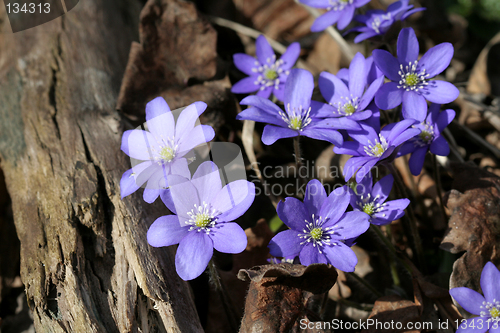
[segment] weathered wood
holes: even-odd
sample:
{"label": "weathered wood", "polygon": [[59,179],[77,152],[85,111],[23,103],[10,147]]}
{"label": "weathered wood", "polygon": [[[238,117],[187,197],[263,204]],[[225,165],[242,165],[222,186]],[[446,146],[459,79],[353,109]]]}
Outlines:
{"label": "weathered wood", "polygon": [[[165,214],[163,206],[145,204],[139,194],[120,199],[119,178],[130,165],[125,154],[120,151],[121,135],[124,129],[118,113],[114,110],[131,43],[137,33],[140,2],[132,0],[85,0],[65,16],[39,27],[15,34],[0,34],[0,150],[1,162],[12,203],[15,224],[21,244],[21,275],[38,332],[198,332],[201,328],[187,284],[178,277],[174,269],[173,249],[152,249],[146,242],[147,227],[158,217]],[[2,31],[9,31],[6,14],[1,12]]]}

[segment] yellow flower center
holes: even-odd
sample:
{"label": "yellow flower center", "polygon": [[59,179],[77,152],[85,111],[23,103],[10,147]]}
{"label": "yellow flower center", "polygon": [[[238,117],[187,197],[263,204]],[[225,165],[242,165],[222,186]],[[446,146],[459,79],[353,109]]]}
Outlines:
{"label": "yellow flower center", "polygon": [[500,316],[500,310],[495,307],[493,307],[489,309],[489,311],[491,315],[492,318],[496,318]]}
{"label": "yellow flower center", "polygon": [[340,2],[344,3],[348,3],[350,1],[348,0],[340,0]]}
{"label": "yellow flower center", "polygon": [[344,105],[344,111],[346,115],[352,115],[356,110],[354,106],[350,103],[348,103]]}
{"label": "yellow flower center", "polygon": [[311,238],[313,238],[315,240],[320,240],[323,234],[323,232],[322,228],[315,228],[310,231]]}
{"label": "yellow flower center", "polygon": [[300,130],[302,126],[302,118],[297,116],[295,117],[290,118],[290,128],[296,130]]}
{"label": "yellow flower center", "polygon": [[166,162],[170,162],[175,156],[175,150],[169,147],[163,147],[160,152],[160,157]]}
{"label": "yellow flower center", "polygon": [[420,139],[426,143],[429,143],[433,138],[433,134],[427,131],[423,130],[419,135]]}
{"label": "yellow flower center", "polygon": [[208,214],[200,213],[201,214],[197,214],[195,220],[195,226],[197,227],[204,228],[208,226],[210,224],[211,220],[210,216]]}
{"label": "yellow flower center", "polygon": [[366,203],[363,207],[363,212],[371,216],[374,212],[374,204],[372,203]]}
{"label": "yellow flower center", "polygon": [[377,157],[380,157],[385,151],[385,150],[381,143],[378,143],[374,146],[373,146],[371,150],[373,155]]}
{"label": "yellow flower center", "polygon": [[410,73],[412,74],[408,74],[405,79],[405,82],[407,86],[414,86],[418,84],[420,80],[419,79],[418,75],[414,73]]}
{"label": "yellow flower center", "polygon": [[278,78],[278,74],[276,70],[272,69],[269,69],[264,72],[264,74],[265,78],[271,81],[273,81],[277,79]]}

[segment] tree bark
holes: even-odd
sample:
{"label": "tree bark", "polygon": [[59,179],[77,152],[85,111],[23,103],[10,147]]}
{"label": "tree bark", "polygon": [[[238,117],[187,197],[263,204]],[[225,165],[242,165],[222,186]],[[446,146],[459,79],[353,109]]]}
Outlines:
{"label": "tree bark", "polygon": [[[197,332],[202,330],[188,286],[175,273],[172,248],[154,249],[147,244],[146,235],[149,225],[158,217],[165,214],[161,205],[147,205],[140,195],[120,199],[119,181],[124,171],[130,167],[130,161],[119,149],[124,125],[115,107],[131,43],[137,36],[140,2],[132,0],[84,0],[64,16],[44,25],[15,34],[7,33],[0,34],[0,147],[1,165],[11,199],[15,225],[21,244],[21,277],[26,289],[28,304],[33,312],[36,332]],[[0,5],[2,31],[10,31],[4,7]]]}

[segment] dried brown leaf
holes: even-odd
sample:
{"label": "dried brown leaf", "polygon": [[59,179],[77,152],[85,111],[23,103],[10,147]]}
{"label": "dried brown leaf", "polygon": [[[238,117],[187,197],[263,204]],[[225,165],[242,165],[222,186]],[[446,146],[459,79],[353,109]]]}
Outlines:
{"label": "dried brown leaf", "polygon": [[279,39],[283,38],[289,42],[293,42],[302,37],[310,33],[310,27],[314,20],[304,8],[293,0],[234,0],[236,7],[242,14],[245,18],[250,20],[254,28],[274,39]]}
{"label": "dried brown leaf", "polygon": [[[383,296],[376,301],[373,309],[369,317],[369,318],[382,323],[390,323],[391,321],[401,323],[402,327],[406,327],[406,324],[410,322],[415,322],[419,320],[421,311],[421,305],[404,299],[396,295],[389,296]],[[362,331],[363,333],[380,332],[400,332],[404,330],[378,329],[374,326],[369,327],[371,328]]]}
{"label": "dried brown leaf", "polygon": [[237,277],[246,281],[251,281],[245,305],[245,312],[242,322],[240,332],[274,332],[288,332],[297,327],[297,322],[308,317],[307,302],[313,294],[320,294],[329,290],[335,282],[337,277],[336,269],[330,265],[316,264],[306,266],[283,263],[275,265],[256,266],[248,270],[240,270]]}
{"label": "dried brown leaf", "polygon": [[[238,271],[243,268],[266,264],[269,252],[267,246],[274,234],[269,228],[265,219],[260,219],[254,227],[245,229],[248,241],[246,249],[240,254],[233,255],[233,267],[231,271],[219,271],[223,283],[228,291],[230,289],[230,296],[232,304],[237,312],[244,308],[246,292],[250,281],[243,281],[237,278]],[[208,308],[207,323],[205,329],[206,333],[215,332],[225,332],[231,329],[228,320],[227,322],[226,314],[220,300],[219,294],[212,288],[209,296],[210,304]],[[242,315],[242,312],[237,315]]]}
{"label": "dried brown leaf", "polygon": [[145,104],[149,101],[158,96],[164,97],[172,110],[187,105],[196,101],[205,101],[209,106],[209,110],[204,116],[219,118],[214,120],[216,126],[221,120],[220,111],[213,116],[211,110],[215,109],[220,110],[231,109],[232,100],[229,93],[230,83],[226,80],[207,82],[203,84],[191,84],[205,81],[213,78],[217,70],[217,57],[216,48],[217,34],[210,24],[199,16],[194,5],[188,2],[182,2],[171,0],[149,0],[141,12],[139,30],[141,43],[133,42],[130,51],[128,62],[122,83],[117,103],[117,108],[126,114],[139,119],[144,118]]}
{"label": "dried brown leaf", "polygon": [[452,214],[449,221],[449,228],[441,244],[442,249],[455,253],[467,252],[454,263],[453,270],[450,280],[450,288],[465,286],[475,290],[480,290],[479,280],[482,269],[487,261],[500,262],[500,256],[499,252],[500,244],[499,236],[500,228],[500,178],[471,164],[452,164],[454,176],[453,190],[448,194],[447,205]]}

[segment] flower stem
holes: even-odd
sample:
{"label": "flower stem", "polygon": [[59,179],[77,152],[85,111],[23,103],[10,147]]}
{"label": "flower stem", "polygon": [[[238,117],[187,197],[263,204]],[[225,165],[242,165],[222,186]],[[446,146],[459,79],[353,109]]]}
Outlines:
{"label": "flower stem", "polygon": [[441,183],[439,175],[439,165],[436,157],[433,153],[432,155],[431,153],[434,166],[434,170],[433,173],[435,180],[437,192],[437,194],[439,198],[439,203],[441,210],[442,213],[445,220],[447,219],[447,216],[443,201],[443,197],[441,189]]}
{"label": "flower stem", "polygon": [[222,304],[228,320],[232,332],[237,332],[238,330],[240,320],[238,316],[235,311],[235,307],[233,306],[227,290],[221,280],[220,276],[212,258],[208,265],[209,282],[215,289],[219,295]]}
{"label": "flower stem", "polygon": [[[395,286],[399,286],[401,285],[400,280],[397,269],[396,264],[394,260],[391,260],[390,265],[391,275]],[[392,243],[391,230],[391,226],[390,224],[385,226],[385,229],[387,236],[388,241]]]}
{"label": "flower stem", "polygon": [[300,136],[296,136],[293,140],[294,144],[294,150],[295,162],[297,170],[297,173],[302,184],[308,183],[307,182],[307,173],[306,175],[302,175],[302,171],[303,167],[301,154],[300,143]]}
{"label": "flower stem", "polygon": [[383,295],[378,291],[367,281],[363,278],[359,276],[355,273],[353,272],[349,272],[351,273],[347,273],[368,289],[378,298],[382,297]]}
{"label": "flower stem", "polygon": [[[403,221],[407,221],[413,242],[414,247],[417,259],[421,270],[425,272],[425,264],[423,252],[422,244],[420,236],[418,232],[417,224],[411,204],[406,208],[406,210],[409,216],[403,216]],[[399,194],[401,198],[409,198],[404,184],[398,172],[393,164],[388,164],[388,168],[393,175],[395,180],[396,185],[399,190]]]}
{"label": "flower stem", "polygon": [[[369,229],[376,233],[379,239],[383,242],[399,263],[403,266],[411,273],[412,271],[411,267],[406,263],[398,257],[398,253],[396,249],[392,243],[382,232],[379,227],[375,226],[375,225],[371,224]],[[396,279],[399,280],[399,278]]]}

